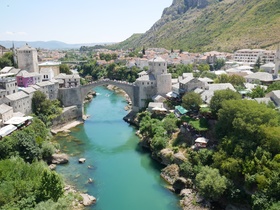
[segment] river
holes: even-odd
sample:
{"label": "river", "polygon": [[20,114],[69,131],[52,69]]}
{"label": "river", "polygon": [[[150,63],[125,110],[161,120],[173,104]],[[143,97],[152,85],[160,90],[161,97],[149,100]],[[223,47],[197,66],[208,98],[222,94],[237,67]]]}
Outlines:
{"label": "river", "polygon": [[[122,118],[128,113],[123,109],[126,105],[124,97],[113,92],[103,87],[94,88],[98,95],[85,108],[86,114],[91,116],[84,123],[71,130],[69,135],[58,134],[55,139],[60,145],[62,151],[67,153],[71,156],[68,164],[57,167],[57,172],[62,174],[68,182],[74,185],[78,190],[89,193],[97,198],[97,203],[87,209],[95,210],[179,210],[179,198],[174,194],[165,188],[165,183],[160,177],[160,169],[163,167],[155,161],[151,159],[149,153],[144,151],[138,145],[139,139],[135,134],[135,128],[126,123]],[[78,164],[78,158],[86,158],[85,164]],[[93,183],[86,182],[89,178],[94,179]]]}

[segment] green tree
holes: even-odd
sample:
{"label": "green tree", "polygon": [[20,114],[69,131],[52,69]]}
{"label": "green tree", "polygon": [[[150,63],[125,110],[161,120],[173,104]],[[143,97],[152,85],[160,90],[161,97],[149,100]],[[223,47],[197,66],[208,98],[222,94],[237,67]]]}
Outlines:
{"label": "green tree", "polygon": [[211,98],[210,103],[210,108],[213,115],[213,116],[217,117],[217,114],[219,110],[222,106],[222,103],[227,100],[237,100],[242,98],[240,94],[232,90],[228,89],[224,90],[218,90],[214,92],[214,96]]}
{"label": "green tree", "polygon": [[38,195],[37,199],[40,203],[40,201],[45,201],[51,199],[56,202],[63,194],[63,183],[61,177],[56,173],[46,169],[43,172],[41,179],[41,182],[38,191]]}
{"label": "green tree", "polygon": [[261,98],[265,96],[265,89],[263,88],[259,85],[257,86],[256,87],[252,89],[252,92],[248,95],[252,98]]}
{"label": "green tree", "polygon": [[217,59],[214,64],[214,69],[216,70],[220,70],[225,64],[225,60],[223,59]]}
{"label": "green tree", "polygon": [[170,114],[166,117],[163,119],[163,126],[165,130],[166,130],[169,135],[173,133],[171,132],[173,132],[178,128],[177,125],[177,121],[178,121],[176,116],[172,113],[173,114]]}
{"label": "green tree", "polygon": [[185,94],[182,99],[182,105],[185,109],[189,110],[193,110],[198,111],[199,109],[199,105],[203,104],[202,103],[202,100],[199,94],[194,92],[189,92]]}
{"label": "green tree", "polygon": [[266,89],[266,93],[270,93],[272,91],[276,90],[280,90],[280,82],[278,81],[276,82],[275,82],[268,86],[267,91]]}
{"label": "green tree", "polygon": [[60,73],[64,73],[68,75],[71,75],[72,73],[70,70],[69,66],[66,64],[60,64],[59,69]]}
{"label": "green tree", "polygon": [[1,69],[8,66],[12,66],[13,65],[11,61],[10,59],[9,61],[9,59],[5,57],[1,57],[0,60],[0,69]]}
{"label": "green tree", "polygon": [[215,169],[208,166],[204,166],[196,176],[195,181],[196,181],[196,185],[200,193],[206,198],[213,200],[218,200],[223,194],[226,190],[228,185],[228,181],[225,176],[221,176],[218,169]]}

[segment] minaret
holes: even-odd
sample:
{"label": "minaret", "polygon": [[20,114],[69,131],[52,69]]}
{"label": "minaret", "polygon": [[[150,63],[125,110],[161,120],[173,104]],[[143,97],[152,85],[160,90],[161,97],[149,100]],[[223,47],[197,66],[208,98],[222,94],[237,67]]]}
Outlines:
{"label": "minaret", "polygon": [[280,68],[280,43],[279,43],[276,51],[275,58],[275,64],[274,77],[276,77],[277,79]]}
{"label": "minaret", "polygon": [[16,67],[18,67],[17,58],[17,54],[14,44],[14,43],[13,41],[12,47],[13,57],[14,67],[18,68]]}

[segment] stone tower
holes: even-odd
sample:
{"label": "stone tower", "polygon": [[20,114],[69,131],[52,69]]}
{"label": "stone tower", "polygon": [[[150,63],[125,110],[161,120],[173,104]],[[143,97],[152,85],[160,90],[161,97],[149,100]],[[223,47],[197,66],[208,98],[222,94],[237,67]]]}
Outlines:
{"label": "stone tower", "polygon": [[22,47],[17,50],[17,56],[18,68],[25,70],[29,72],[35,72],[39,73],[38,60],[37,51],[36,49],[31,47],[26,44],[26,45]]}
{"label": "stone tower", "polygon": [[149,60],[149,73],[153,74],[156,80],[157,88],[157,94],[164,96],[169,92],[172,90],[172,78],[171,74],[167,72],[167,62],[163,59],[160,57],[159,57]]}
{"label": "stone tower", "polygon": [[279,43],[276,51],[275,58],[275,65],[274,76],[277,77],[278,77],[279,72],[280,68],[280,43]]}

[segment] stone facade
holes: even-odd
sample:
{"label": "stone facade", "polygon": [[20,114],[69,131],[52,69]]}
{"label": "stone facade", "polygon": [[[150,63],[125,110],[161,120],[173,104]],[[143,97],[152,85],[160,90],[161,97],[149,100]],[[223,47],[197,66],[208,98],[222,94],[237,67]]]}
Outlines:
{"label": "stone facade", "polygon": [[68,75],[64,73],[62,73],[58,75],[54,78],[59,81],[59,87],[62,88],[69,88],[76,87],[80,86],[80,76],[77,74]]}
{"label": "stone facade", "polygon": [[21,91],[7,96],[3,99],[4,103],[12,107],[14,112],[20,112],[24,114],[30,114],[32,109],[31,106],[31,100],[28,94],[25,93]]}
{"label": "stone facade", "polygon": [[54,80],[50,81],[46,81],[39,83],[35,84],[40,87],[40,91],[46,94],[47,98],[51,100],[54,100],[58,98],[58,92],[59,86],[57,81]]}
{"label": "stone facade", "polygon": [[81,117],[80,114],[79,108],[76,106],[72,106],[64,108],[61,115],[53,120],[52,122],[53,126],[58,126],[58,125],[66,123],[80,118]]}
{"label": "stone facade", "polygon": [[37,50],[36,49],[31,47],[26,44],[26,45],[18,49],[17,52],[18,67],[21,69],[25,70],[29,72],[35,72],[39,73],[38,60]]}
{"label": "stone facade", "polygon": [[13,117],[13,108],[5,104],[1,104],[0,107],[0,127],[4,125],[4,123]]}
{"label": "stone facade", "polygon": [[17,83],[15,78],[8,77],[6,78],[0,78],[0,99],[1,99],[8,95],[18,92],[18,88]]}
{"label": "stone facade", "polygon": [[139,88],[139,108],[144,107],[146,104],[147,99],[151,99],[152,97],[156,95],[160,95],[164,96],[169,92],[172,90],[172,79],[171,75],[167,71],[167,62],[163,59],[161,57],[157,57],[148,61],[149,66],[149,70],[147,71],[147,75],[140,76],[136,81],[135,83]]}

